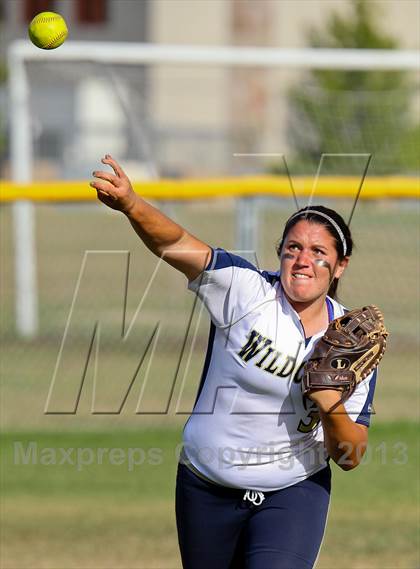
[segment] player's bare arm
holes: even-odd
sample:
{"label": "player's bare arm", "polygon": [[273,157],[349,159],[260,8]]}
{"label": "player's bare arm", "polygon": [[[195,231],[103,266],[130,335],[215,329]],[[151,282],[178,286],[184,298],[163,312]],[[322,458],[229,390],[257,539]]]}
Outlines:
{"label": "player's bare arm", "polygon": [[309,394],[309,398],[317,403],[323,428],[326,448],[329,455],[343,470],[350,470],[358,466],[366,450],[368,442],[368,427],[354,422],[347,413],[343,405],[338,406],[331,412],[327,412],[340,400],[341,396],[339,392],[331,390],[315,390]]}
{"label": "player's bare arm", "polygon": [[110,155],[106,155],[101,161],[103,164],[111,166],[113,172],[99,170],[93,172],[94,179],[90,184],[97,192],[98,199],[110,208],[120,211],[126,215],[137,234],[148,248],[156,255],[162,258],[172,266],[183,273],[189,280],[193,280],[201,273],[208,262],[212,251],[209,246],[189,233],[183,228],[136,194],[129,179],[119,164]]}

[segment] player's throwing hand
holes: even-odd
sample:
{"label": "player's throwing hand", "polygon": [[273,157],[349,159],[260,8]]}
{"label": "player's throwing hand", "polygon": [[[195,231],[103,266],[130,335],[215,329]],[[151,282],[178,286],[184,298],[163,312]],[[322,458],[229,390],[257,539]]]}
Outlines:
{"label": "player's throwing hand", "polygon": [[118,163],[107,153],[101,162],[112,167],[114,174],[104,171],[94,171],[92,175],[97,179],[89,183],[97,192],[98,199],[110,208],[121,211],[127,215],[132,211],[137,201],[137,197],[127,176]]}

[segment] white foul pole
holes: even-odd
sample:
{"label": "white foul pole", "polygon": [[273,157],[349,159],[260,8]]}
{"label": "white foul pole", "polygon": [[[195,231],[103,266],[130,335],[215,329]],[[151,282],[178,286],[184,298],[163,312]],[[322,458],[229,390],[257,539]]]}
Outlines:
{"label": "white foul pole", "polygon": [[[38,302],[36,272],[35,228],[35,218],[34,205],[28,201],[18,201],[13,204],[13,212],[15,275],[15,284],[16,288],[15,297],[16,326],[18,334],[23,337],[30,338],[36,334],[38,329]],[[13,180],[17,182],[30,182],[32,178],[32,143],[29,104],[29,89],[24,60],[15,56],[13,52],[9,52],[8,64],[9,68],[9,79],[10,131],[11,172]]]}

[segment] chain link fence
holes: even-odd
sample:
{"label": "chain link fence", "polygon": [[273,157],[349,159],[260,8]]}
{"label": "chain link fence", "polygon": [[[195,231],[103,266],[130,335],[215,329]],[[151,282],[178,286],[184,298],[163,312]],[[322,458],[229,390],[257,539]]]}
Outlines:
{"label": "chain link fence", "polygon": [[[103,424],[124,425],[182,423],[193,403],[206,351],[209,321],[187,288],[185,277],[153,256],[142,244],[122,215],[93,205],[36,205],[36,232],[37,280],[40,324],[38,334],[32,340],[22,340],[16,332],[14,266],[11,206],[0,208],[2,252],[1,288],[2,292],[1,321],[2,370],[3,382],[2,411],[3,426],[9,429],[34,428],[96,428]],[[350,307],[374,302],[383,309],[390,334],[389,349],[381,365],[375,407],[380,419],[414,418],[418,411],[417,402],[419,337],[418,310],[418,264],[419,242],[418,201],[359,202],[352,224],[356,249],[339,291],[340,300]],[[235,200],[218,200],[159,204],[178,222],[207,243],[229,249],[235,249],[237,204]],[[293,200],[260,199],[258,203],[259,237],[256,252],[242,252],[256,259],[261,268],[278,270],[275,246],[287,218],[295,209]],[[44,414],[57,360],[63,389],[59,399],[49,401],[49,409],[63,411],[62,415]],[[344,200],[324,202],[346,216],[352,205]],[[68,320],[67,338],[60,356],[60,349]],[[135,377],[135,381],[125,401],[124,396]],[[83,390],[78,391],[84,377]]]}
{"label": "chain link fence", "polygon": [[[397,90],[367,92],[314,89],[309,72],[288,68],[233,68],[228,65],[160,64],[114,65],[84,61],[50,61],[27,63],[33,180],[86,179],[104,153],[111,153],[123,164],[132,179],[171,177],[208,177],[272,172],[288,174],[283,158],[274,155],[284,152],[292,179],[296,174],[315,175],[321,153],[330,153],[319,175],[361,176],[367,154],[373,154],[372,171],[377,174],[412,176],[418,174],[418,82],[415,71],[377,72],[400,78]],[[103,423],[128,426],[182,422],[194,399],[206,351],[209,322],[187,290],[185,278],[147,252],[123,217],[99,205],[35,205],[36,272],[39,324],[37,336],[23,341],[16,332],[14,263],[15,255],[11,205],[1,206],[1,323],[3,394],[1,401],[3,426],[9,429],[42,428],[99,428]],[[417,414],[418,342],[418,202],[402,201],[359,202],[352,223],[356,247],[353,259],[338,294],[348,307],[374,302],[383,309],[390,332],[389,350],[381,366],[375,405],[380,419],[412,418]],[[232,249],[238,246],[238,219],[248,211],[234,198],[158,204],[166,213],[210,245]],[[286,220],[296,207],[291,199],[253,198],[258,225],[254,252],[261,268],[277,269],[275,246]],[[65,376],[62,401],[49,401],[51,408],[65,409],[65,415],[44,414],[58,359]],[[321,200],[349,218],[352,204],[345,201]],[[2,151],[2,177],[10,179],[11,171],[7,148]],[[68,321],[67,339],[58,357]],[[341,154],[356,153],[356,157],[344,159]],[[16,101],[10,100],[11,117]],[[123,398],[136,376],[131,392]]]}

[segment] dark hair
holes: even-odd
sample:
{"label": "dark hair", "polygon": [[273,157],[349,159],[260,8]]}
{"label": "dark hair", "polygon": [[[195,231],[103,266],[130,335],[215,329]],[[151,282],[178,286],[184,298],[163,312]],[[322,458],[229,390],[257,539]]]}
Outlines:
{"label": "dark hair", "polygon": [[[338,256],[338,260],[341,261],[346,257],[350,257],[353,250],[353,241],[349,227],[341,216],[334,210],[321,206],[308,206],[301,209],[290,217],[286,223],[284,229],[283,234],[276,248],[279,259],[282,247],[287,234],[293,226],[303,219],[319,224],[324,225],[332,237],[334,238],[335,246]],[[338,278],[334,278],[330,285],[328,292],[328,296],[335,298],[339,280]]]}

